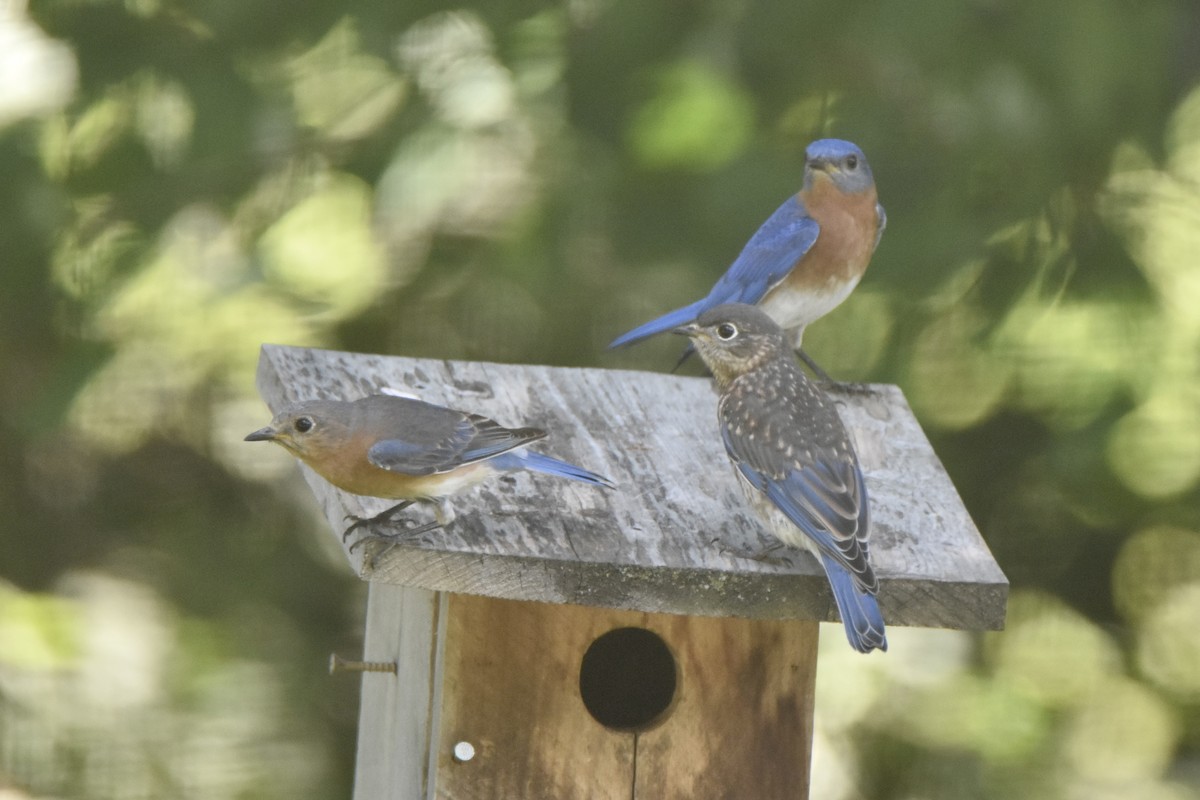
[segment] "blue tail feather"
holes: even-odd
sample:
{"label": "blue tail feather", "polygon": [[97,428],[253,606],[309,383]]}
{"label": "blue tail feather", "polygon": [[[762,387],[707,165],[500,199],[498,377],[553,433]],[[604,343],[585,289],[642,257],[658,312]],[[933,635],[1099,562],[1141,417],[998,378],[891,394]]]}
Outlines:
{"label": "blue tail feather", "polygon": [[610,349],[616,348],[637,342],[654,335],[665,332],[694,321],[707,308],[707,297],[688,306],[677,309],[642,325],[614,339],[609,345]]}
{"label": "blue tail feather", "polygon": [[608,488],[615,488],[614,484],[606,478],[590,471],[555,458],[534,452],[522,450],[505,453],[490,460],[491,465],[499,469],[526,469]]}
{"label": "blue tail feather", "polygon": [[823,555],[822,562],[844,624],[848,640],[857,651],[865,653],[877,648],[886,652],[887,646],[884,622],[875,597],[859,589],[848,571],[831,558]]}

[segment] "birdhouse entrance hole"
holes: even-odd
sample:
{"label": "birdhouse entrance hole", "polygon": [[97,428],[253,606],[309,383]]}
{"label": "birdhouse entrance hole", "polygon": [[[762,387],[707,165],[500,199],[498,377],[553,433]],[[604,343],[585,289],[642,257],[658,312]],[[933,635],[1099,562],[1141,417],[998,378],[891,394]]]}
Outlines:
{"label": "birdhouse entrance hole", "polygon": [[650,630],[636,627],[625,627],[612,630],[596,638],[584,653],[580,667],[579,686],[583,701],[591,716],[607,728],[624,732],[638,732],[646,730],[664,719],[675,698],[678,672],[675,658],[662,638]]}

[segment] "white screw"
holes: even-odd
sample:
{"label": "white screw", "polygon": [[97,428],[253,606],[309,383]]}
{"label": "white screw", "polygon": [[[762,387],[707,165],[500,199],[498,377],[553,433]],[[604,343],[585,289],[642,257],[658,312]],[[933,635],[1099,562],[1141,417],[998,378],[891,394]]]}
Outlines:
{"label": "white screw", "polygon": [[460,741],[454,745],[453,752],[454,759],[460,763],[464,763],[473,759],[475,755],[475,748],[470,742],[464,741]]}

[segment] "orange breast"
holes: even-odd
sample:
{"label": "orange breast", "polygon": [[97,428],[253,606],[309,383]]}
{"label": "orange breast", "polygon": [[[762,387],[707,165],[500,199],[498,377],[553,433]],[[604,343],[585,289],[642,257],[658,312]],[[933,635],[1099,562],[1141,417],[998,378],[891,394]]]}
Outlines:
{"label": "orange breast", "polygon": [[760,305],[784,330],[793,330],[794,346],[798,347],[804,328],[839,305],[854,288],[865,271],[875,246],[878,224],[875,189],[856,195],[847,195],[838,191],[830,178],[821,174],[804,199],[807,211],[820,224],[820,232],[816,241],[797,267],[764,297]]}
{"label": "orange breast", "polygon": [[342,490],[359,495],[400,500],[444,497],[484,479],[491,473],[483,461],[463,467],[450,473],[421,476],[412,476],[386,470],[372,464],[367,457],[369,443],[363,439],[342,444],[335,449],[306,453],[300,457],[325,479]]}
{"label": "orange breast", "polygon": [[877,206],[877,194],[874,188],[858,194],[845,194],[838,190],[830,178],[820,174],[811,190],[804,199],[808,214],[820,224],[820,233],[815,243],[802,261],[802,267],[793,271],[787,279],[815,290],[831,288],[846,282],[857,282],[865,270],[875,247],[878,224]]}

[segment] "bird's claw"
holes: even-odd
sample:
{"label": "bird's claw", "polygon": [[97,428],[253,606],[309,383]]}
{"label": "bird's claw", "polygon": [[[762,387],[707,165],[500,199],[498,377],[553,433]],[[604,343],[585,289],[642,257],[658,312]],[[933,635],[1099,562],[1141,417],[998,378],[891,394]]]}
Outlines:
{"label": "bird's claw", "polygon": [[876,392],[869,383],[857,382],[846,382],[834,380],[801,348],[795,351],[797,355],[810,370],[816,378],[817,384],[827,392],[849,395],[871,395]]}
{"label": "bird's claw", "polygon": [[347,541],[351,533],[360,528],[370,524],[375,520],[368,518],[361,517],[354,515],[348,514],[344,516],[344,520],[352,523],[343,531],[342,536],[343,544]]}
{"label": "bird's claw", "polygon": [[352,532],[362,527],[390,522],[396,513],[403,510],[412,505],[413,501],[409,500],[390,507],[382,512],[370,517],[362,517],[351,514],[344,515],[344,521],[352,522],[341,534],[344,543]]}
{"label": "bird's claw", "polygon": [[846,395],[866,396],[875,394],[875,390],[871,383],[861,382],[823,381],[820,384],[821,388],[827,392]]}
{"label": "bird's claw", "polygon": [[383,541],[389,544],[388,549],[404,541],[444,526],[435,520],[408,528],[388,532],[373,530],[368,531],[348,547],[348,552],[352,552],[367,541]]}
{"label": "bird's claw", "polygon": [[780,542],[773,542],[761,550],[755,550],[736,548],[725,545],[719,545],[718,549],[723,555],[752,560],[777,566],[784,566],[788,564],[787,557],[771,555],[784,548],[784,544]]}

